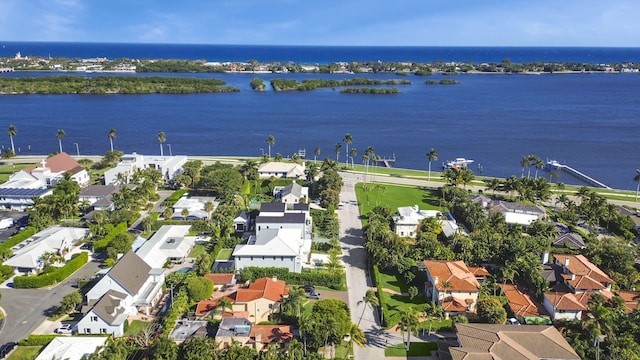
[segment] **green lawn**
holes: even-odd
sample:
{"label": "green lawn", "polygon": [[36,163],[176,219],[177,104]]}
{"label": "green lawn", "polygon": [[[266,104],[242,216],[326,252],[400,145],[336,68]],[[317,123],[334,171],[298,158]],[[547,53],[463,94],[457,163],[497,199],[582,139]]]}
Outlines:
{"label": "green lawn", "polygon": [[385,348],[385,356],[390,357],[397,357],[420,356],[430,356],[432,351],[437,351],[437,344],[432,342],[422,343],[424,342],[411,342],[409,347],[409,351],[406,351],[404,344],[397,344],[397,345]]}
{"label": "green lawn", "polygon": [[206,245],[200,244],[196,244],[192,249],[189,255],[189,257],[194,258],[196,258],[201,254],[206,252]]}
{"label": "green lawn", "polygon": [[382,288],[391,290],[391,292],[383,291],[382,292],[383,301],[387,306],[385,317],[387,324],[387,328],[389,328],[396,325],[400,318],[400,312],[411,307],[421,312],[427,300],[422,296],[417,296],[412,299],[408,296],[394,293],[402,293],[406,294],[408,292],[408,288],[401,276],[397,274],[386,273],[380,272],[380,284],[377,285]]}
{"label": "green lawn", "polygon": [[142,332],[145,328],[149,326],[150,323],[139,320],[134,320],[130,322],[126,332],[125,331],[125,336],[137,334]]}
{"label": "green lawn", "polygon": [[18,346],[12,354],[8,358],[8,360],[31,360],[35,359],[43,347],[44,346]]}
{"label": "green lawn", "polygon": [[381,205],[388,206],[394,213],[398,207],[419,205],[420,209],[433,210],[441,210],[440,203],[440,199],[435,190],[420,187],[385,184],[366,184],[371,190],[365,191],[363,182],[356,185],[356,195],[361,208],[361,214],[366,214],[377,205]]}
{"label": "green lawn", "polygon": [[216,260],[228,260],[231,258],[233,251],[233,249],[229,248],[222,248],[216,257]]}

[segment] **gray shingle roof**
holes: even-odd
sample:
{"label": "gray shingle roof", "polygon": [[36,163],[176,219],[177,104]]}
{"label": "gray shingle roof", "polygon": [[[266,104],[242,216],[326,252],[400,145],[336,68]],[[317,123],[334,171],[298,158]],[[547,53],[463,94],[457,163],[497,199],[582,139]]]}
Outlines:
{"label": "gray shingle roof", "polygon": [[255,223],[296,223],[305,224],[305,213],[286,213],[282,216],[258,216]]}
{"label": "gray shingle roof", "polygon": [[116,281],[127,290],[129,294],[134,295],[138,293],[148,278],[151,267],[145,262],[134,252],[130,251],[121,258],[113,267],[109,272],[108,275]]}

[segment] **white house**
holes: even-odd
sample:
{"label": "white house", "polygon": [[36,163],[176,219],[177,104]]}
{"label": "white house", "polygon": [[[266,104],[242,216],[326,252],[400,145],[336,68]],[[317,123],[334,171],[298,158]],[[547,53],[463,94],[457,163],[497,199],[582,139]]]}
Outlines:
{"label": "white house", "polygon": [[398,236],[416,238],[419,224],[426,218],[437,218],[441,226],[443,233],[446,237],[451,237],[457,233],[458,227],[456,221],[449,219],[439,211],[435,210],[423,210],[419,209],[418,205],[413,206],[399,207],[397,214],[392,217],[394,231]]}
{"label": "white house", "polygon": [[298,184],[294,181],[290,184],[283,187],[275,187],[273,192],[275,198],[279,198],[282,203],[289,204],[296,204],[305,201],[309,196],[309,187],[304,187]]}
{"label": "white house", "polygon": [[233,253],[234,265],[237,270],[250,266],[269,267],[284,267],[293,272],[301,272],[302,264],[307,261],[311,250],[312,236],[312,222],[308,204],[294,204],[293,209],[286,209],[286,203],[263,203],[255,223],[256,235],[250,237],[246,244],[236,246]]}
{"label": "white house", "polygon": [[484,196],[477,196],[471,199],[489,212],[500,212],[505,218],[505,222],[508,224],[518,224],[524,226],[530,225],[536,221],[545,218],[546,214],[545,209],[539,206],[498,200],[492,200]]}
{"label": "white house", "polygon": [[262,178],[268,178],[272,177],[281,178],[305,178],[305,166],[304,162],[302,165],[296,163],[278,162],[268,162],[260,165],[258,169],[259,176]]}
{"label": "white house", "polygon": [[87,236],[88,230],[83,228],[52,226],[35,234],[12,248],[13,256],[6,260],[3,264],[11,266],[18,272],[29,274],[39,272],[46,264],[40,259],[44,254],[51,252],[59,256],[65,256],[77,242]]}
{"label": "white house", "polygon": [[71,173],[71,179],[75,181],[82,187],[86,186],[90,180],[88,173],[79,163],[66,153],[61,153],[42,160],[39,164],[37,164],[27,167],[20,171],[10,176],[8,181],[0,185],[0,206],[8,209],[22,211],[33,204],[33,198],[50,195],[53,192],[49,189],[64,177],[65,173]]}
{"label": "white house", "polygon": [[114,193],[118,191],[120,187],[115,185],[89,185],[80,191],[79,195],[79,199],[81,202],[85,201],[89,204],[96,210],[113,210],[113,203],[112,199]]}
{"label": "white house", "polygon": [[250,227],[250,214],[243,210],[233,219],[235,231],[238,232],[244,232],[249,231]]}
{"label": "white house", "polygon": [[208,219],[210,214],[205,209],[205,204],[210,201],[213,205],[213,210],[215,210],[219,204],[219,203],[215,201],[215,197],[193,196],[189,196],[188,194],[184,194],[173,206],[173,212],[172,219],[179,220],[184,220],[185,218],[182,212],[186,209],[189,213],[186,217],[186,220],[204,220]]}
{"label": "white house", "polygon": [[84,315],[82,319],[77,323],[77,330],[79,334],[98,334],[111,335],[115,337],[119,337],[124,335],[124,323],[130,314],[128,311],[132,304],[132,297],[124,293],[113,290],[109,290],[98,299],[88,303],[88,311],[83,311]]}
{"label": "white house", "polygon": [[192,249],[195,243],[195,237],[187,235],[191,225],[164,225],[148,240],[136,251],[137,255],[152,268],[162,268],[167,261],[175,263],[183,262]]}
{"label": "white house", "polygon": [[187,156],[146,156],[138,154],[134,153],[124,155],[119,163],[113,168],[106,171],[104,175],[105,184],[117,183],[119,174],[128,179],[138,169],[152,168],[161,172],[165,180],[170,180],[182,172],[182,167],[187,161]]}
{"label": "white house", "polygon": [[134,315],[140,312],[148,314],[153,306],[155,306],[161,295],[162,286],[164,282],[164,271],[160,268],[153,268],[138,256],[135,252],[131,251],[126,254],[110,269],[108,273],[97,282],[92,289],[87,292],[86,299],[88,304],[93,304],[109,291],[112,290],[118,293],[126,294],[127,298],[122,304],[127,315]]}
{"label": "white house", "polygon": [[101,337],[97,336],[87,337],[88,336],[80,337],[59,336],[53,338],[49,344],[43,349],[39,353],[35,360],[51,360],[55,359],[76,360],[80,360],[84,359],[95,352],[99,347],[104,346],[109,337]]}

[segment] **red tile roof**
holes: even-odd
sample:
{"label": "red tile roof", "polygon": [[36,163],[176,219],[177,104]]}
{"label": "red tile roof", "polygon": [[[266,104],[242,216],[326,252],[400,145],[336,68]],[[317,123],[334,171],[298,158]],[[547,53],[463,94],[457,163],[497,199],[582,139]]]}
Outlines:
{"label": "red tile roof", "polygon": [[[597,290],[605,288],[609,284],[613,284],[616,282],[594,264],[589,261],[584,255],[559,254],[554,254],[554,258],[556,259],[556,263],[566,269],[571,274],[575,275],[573,281],[563,275],[567,281],[574,289],[593,290]],[[568,264],[566,267],[565,265],[568,260]],[[596,285],[595,283],[599,283],[601,285]]]}
{"label": "red tile roof", "polygon": [[468,309],[466,301],[450,296],[442,300],[441,305],[444,311],[447,312],[464,312],[468,311]]}
{"label": "red tile roof", "polygon": [[[217,307],[220,300],[226,296],[223,296],[215,299],[208,299],[198,302],[195,313],[198,316],[207,314],[208,312],[213,311]],[[226,298],[230,300],[233,304],[233,298],[227,296]]]}
{"label": "red tile roof", "polygon": [[259,342],[263,344],[280,343],[285,343],[290,341],[294,339],[293,331],[291,325],[255,325],[251,327],[250,338],[250,342]]}
{"label": "red tile roof", "polygon": [[265,298],[275,302],[281,302],[284,296],[289,294],[289,289],[284,281],[265,277],[265,278],[258,279],[246,289],[238,289],[235,293],[235,302],[240,303],[244,303],[256,300],[260,298]]}
{"label": "red tile roof", "polygon": [[[75,174],[83,170],[83,167],[74,159],[66,153],[62,152],[46,159],[46,167],[50,169],[54,173],[61,173],[69,171],[74,174]],[[26,168],[24,170],[30,173],[35,169],[41,165],[41,163],[37,163]]]}
{"label": "red tile roof", "polygon": [[212,280],[215,286],[216,285],[223,285],[230,284],[232,283],[234,278],[235,278],[235,274],[231,273],[208,273],[210,274],[205,274],[204,277]]}
{"label": "red tile roof", "polygon": [[423,263],[430,275],[432,279],[438,278],[437,289],[441,291],[445,290],[443,283],[447,282],[451,285],[446,288],[447,291],[460,292],[478,292],[480,285],[475,276],[465,264],[463,261],[426,260],[424,260]]}
{"label": "red tile roof", "polygon": [[507,284],[503,284],[501,287],[504,294],[507,298],[509,306],[516,316],[527,317],[532,317],[549,316],[549,315],[542,305],[537,302],[528,294],[522,291],[517,285]]}
{"label": "red tile roof", "polygon": [[625,302],[626,310],[627,313],[631,313],[633,310],[637,308],[640,302],[640,292],[634,291],[618,291],[617,290],[616,295],[620,296]]}

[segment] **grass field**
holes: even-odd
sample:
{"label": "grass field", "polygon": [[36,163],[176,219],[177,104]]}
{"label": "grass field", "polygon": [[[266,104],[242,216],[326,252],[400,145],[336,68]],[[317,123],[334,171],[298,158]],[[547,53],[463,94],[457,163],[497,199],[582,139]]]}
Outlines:
{"label": "grass field", "polygon": [[219,253],[216,257],[216,260],[228,260],[231,258],[233,251],[233,249],[229,248],[222,248]]}
{"label": "grass field", "polygon": [[429,342],[425,343],[421,342],[411,342],[409,347],[409,351],[406,351],[404,344],[398,344],[394,346],[385,348],[385,356],[394,357],[423,356],[430,356],[432,351],[437,351],[437,347],[436,343]]}
{"label": "grass field", "polygon": [[440,210],[440,199],[434,190],[419,187],[385,184],[366,184],[370,189],[366,192],[363,183],[359,183],[356,187],[356,193],[361,209],[361,214],[366,214],[377,205],[389,206],[393,213],[401,206],[411,206],[418,205],[420,209],[431,210]]}
{"label": "grass field", "polygon": [[132,335],[140,333],[150,324],[149,322],[145,322],[140,320],[134,320],[129,323],[129,325],[127,330],[125,333],[126,337],[128,335]]}
{"label": "grass field", "polygon": [[14,351],[8,358],[8,360],[31,360],[35,359],[43,347],[41,346],[18,346]]}
{"label": "grass field", "polygon": [[192,249],[189,255],[189,257],[194,258],[196,258],[201,254],[206,252],[206,245],[200,244],[196,244]]}

